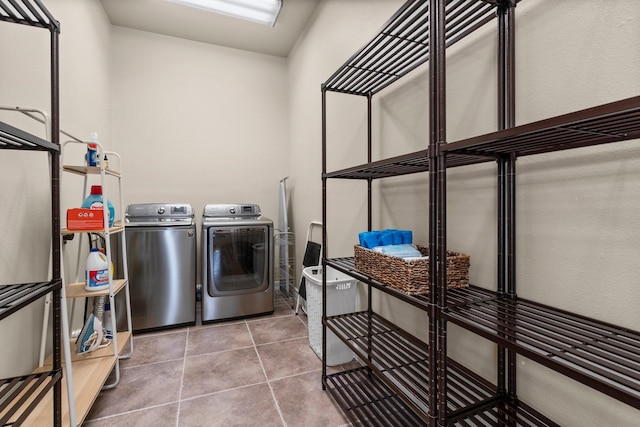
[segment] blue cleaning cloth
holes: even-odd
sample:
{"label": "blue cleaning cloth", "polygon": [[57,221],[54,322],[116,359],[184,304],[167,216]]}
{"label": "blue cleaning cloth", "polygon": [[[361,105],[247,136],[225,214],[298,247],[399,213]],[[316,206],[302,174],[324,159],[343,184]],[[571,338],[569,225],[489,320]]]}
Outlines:
{"label": "blue cleaning cloth", "polygon": [[412,244],[412,230],[406,230],[386,229],[379,231],[366,231],[358,234],[360,246],[370,249],[380,246],[407,244]]}

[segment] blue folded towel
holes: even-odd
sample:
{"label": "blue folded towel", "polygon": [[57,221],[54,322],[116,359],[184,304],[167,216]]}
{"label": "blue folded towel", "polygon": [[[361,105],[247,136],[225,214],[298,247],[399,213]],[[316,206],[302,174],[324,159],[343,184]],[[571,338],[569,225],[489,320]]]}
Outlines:
{"label": "blue folded towel", "polygon": [[360,246],[367,248],[371,248],[379,246],[378,239],[378,232],[374,231],[369,232],[363,232],[359,233],[359,238]]}
{"label": "blue folded towel", "polygon": [[366,231],[358,234],[360,246],[370,249],[380,246],[407,244],[412,244],[412,230],[406,230],[386,229],[379,231]]}
{"label": "blue folded towel", "polygon": [[379,241],[381,245],[394,245],[403,244],[403,233],[401,230],[393,229],[386,229],[381,231]]}
{"label": "blue folded towel", "polygon": [[379,233],[378,237],[378,241],[381,247],[382,246],[393,245],[394,243],[394,238],[393,236],[395,232],[394,230],[384,230]]}

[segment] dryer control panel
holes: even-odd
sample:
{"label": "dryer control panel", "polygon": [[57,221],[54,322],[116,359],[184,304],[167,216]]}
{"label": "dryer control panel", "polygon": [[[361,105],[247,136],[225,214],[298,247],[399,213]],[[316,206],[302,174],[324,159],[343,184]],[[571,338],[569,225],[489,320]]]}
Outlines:
{"label": "dryer control panel", "polygon": [[205,206],[203,212],[203,217],[218,218],[238,217],[242,218],[251,217],[258,217],[262,214],[259,205],[255,204],[210,204]]}

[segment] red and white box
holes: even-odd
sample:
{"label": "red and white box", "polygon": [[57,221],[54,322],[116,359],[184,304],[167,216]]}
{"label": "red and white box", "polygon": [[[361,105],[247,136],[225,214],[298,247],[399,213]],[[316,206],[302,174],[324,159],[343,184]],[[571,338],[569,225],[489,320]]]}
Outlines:
{"label": "red and white box", "polygon": [[67,229],[71,231],[88,230],[100,230],[104,229],[104,212],[100,209],[77,208],[67,209]]}

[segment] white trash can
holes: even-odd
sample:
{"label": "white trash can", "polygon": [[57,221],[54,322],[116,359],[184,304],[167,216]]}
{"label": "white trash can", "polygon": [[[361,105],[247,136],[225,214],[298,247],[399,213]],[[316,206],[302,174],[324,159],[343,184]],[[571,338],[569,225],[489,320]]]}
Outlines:
{"label": "white trash can", "polygon": [[[306,283],[308,329],[310,346],[318,356],[322,359],[322,267],[312,266],[304,269],[303,273]],[[357,295],[357,280],[328,266],[327,287],[327,316],[350,313],[356,311]],[[327,353],[326,362],[329,367],[350,362],[354,357],[353,352],[331,331],[327,329]]]}

